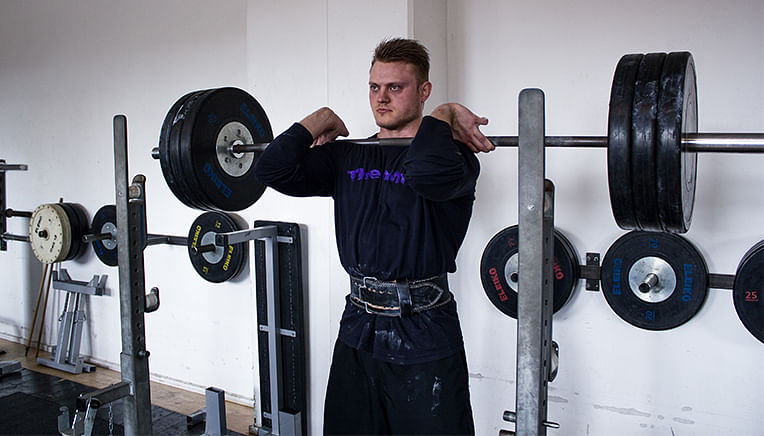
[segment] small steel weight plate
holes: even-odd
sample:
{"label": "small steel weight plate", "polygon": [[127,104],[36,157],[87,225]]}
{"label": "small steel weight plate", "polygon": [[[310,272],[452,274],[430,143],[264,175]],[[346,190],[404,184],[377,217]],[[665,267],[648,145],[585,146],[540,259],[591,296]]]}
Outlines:
{"label": "small steel weight plate", "polygon": [[603,258],[601,274],[602,289],[607,302],[617,315],[632,325],[648,330],[667,330],[683,324],[693,317],[700,309],[705,299],[707,291],[707,267],[703,258],[690,242],[678,235],[666,233],[634,231],[626,234],[613,243]]}
{"label": "small steel weight plate", "polygon": [[118,266],[117,224],[116,205],[105,205],[98,210],[94,215],[91,225],[91,231],[93,234],[110,233],[113,239],[100,240],[92,242],[92,247],[95,254],[106,266]]}
{"label": "small steel weight plate", "polygon": [[213,251],[196,253],[193,249],[211,244],[214,245],[216,234],[232,232],[242,230],[243,226],[238,224],[234,218],[224,213],[218,212],[205,212],[195,219],[189,231],[188,240],[188,249],[189,257],[194,268],[201,277],[210,282],[217,283],[229,280],[237,276],[246,264],[248,249],[248,243],[233,244],[225,246],[216,246]]}
{"label": "small steel weight plate", "polygon": [[644,230],[659,231],[663,230],[660,223],[656,195],[656,125],[661,74],[666,53],[651,53],[644,56],[640,64],[634,86],[634,94],[632,118],[631,185],[637,229]]}
{"label": "small steel weight plate", "polygon": [[687,52],[669,53],[663,66],[660,83],[660,94],[658,104],[656,150],[657,199],[660,221],[664,230],[669,232],[684,233],[689,230],[693,209],[695,193],[697,153],[684,151],[681,142],[683,133],[697,133],[697,102],[695,69],[692,55]]}
{"label": "small steel weight plate", "polygon": [[631,163],[632,120],[634,89],[638,69],[644,55],[640,54],[629,54],[622,57],[617,66],[614,74],[610,97],[608,123],[608,179],[611,207],[616,223],[622,228],[628,230],[636,229],[637,225],[634,214],[634,209],[632,188]]}
{"label": "small steel weight plate", "polygon": [[747,330],[762,343],[764,342],[764,239],[753,247],[745,254],[738,267],[733,286],[733,300],[736,311],[740,320]]}
{"label": "small steel weight plate", "polygon": [[[519,233],[518,226],[514,225],[506,228],[495,235],[489,242],[484,250],[481,261],[480,271],[483,288],[491,303],[503,313],[513,318],[517,318],[518,281]],[[559,231],[555,230],[553,276],[554,274],[554,286],[553,309],[555,313],[563,307],[570,297],[577,283],[579,276],[579,260],[575,250],[570,242]]]}

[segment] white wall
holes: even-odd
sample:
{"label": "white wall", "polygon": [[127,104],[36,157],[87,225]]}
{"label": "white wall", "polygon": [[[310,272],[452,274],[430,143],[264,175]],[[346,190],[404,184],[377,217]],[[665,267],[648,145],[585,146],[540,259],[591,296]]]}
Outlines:
{"label": "white wall", "polygon": [[[496,135],[517,133],[517,95],[523,87],[540,87],[546,93],[546,126],[548,135],[603,135],[606,131],[609,93],[613,70],[621,55],[633,52],[689,50],[693,53],[698,73],[699,124],[702,131],[762,131],[764,127],[764,29],[764,4],[757,0],[720,3],[687,1],[503,2],[448,2],[449,98],[465,102],[491,119],[485,131]],[[554,336],[560,347],[560,372],[550,387],[549,419],[561,423],[563,429],[549,434],[592,435],[762,435],[761,394],[764,383],[760,369],[764,346],[745,330],[735,314],[730,291],[711,289],[703,309],[685,325],[667,332],[650,332],[633,327],[614,314],[600,293],[586,292],[582,282],[569,303],[555,316]],[[494,434],[497,428],[514,428],[501,422],[501,411],[514,408],[516,323],[493,308],[483,294],[477,279],[481,252],[494,233],[517,222],[516,150],[499,150],[481,158],[482,170],[472,222],[458,261],[455,287],[461,290],[460,311],[464,325],[476,418],[481,424],[481,434]],[[764,156],[702,155],[699,159],[697,194],[692,229],[685,235],[703,254],[711,272],[733,274],[744,252],[764,236],[761,218],[764,211],[763,179]],[[582,258],[588,251],[604,253],[623,232],[613,222],[608,200],[605,150],[547,150],[547,176],[556,184],[555,225],[567,235]]]}
{"label": "white wall", "polygon": [[[703,2],[517,2],[293,0],[281,2],[117,1],[7,1],[0,6],[0,159],[30,165],[30,171],[7,174],[8,207],[25,211],[59,198],[83,204],[91,216],[101,205],[114,202],[111,118],[116,113],[128,114],[131,174],[146,174],[149,232],[184,235],[198,213],[175,200],[163,180],[158,163],[149,157],[165,113],[176,99],[190,90],[227,85],[247,89],[265,108],[276,133],[316,108],[328,104],[344,119],[354,138],[375,132],[366,97],[366,83],[371,51],[382,37],[411,35],[423,39],[433,51],[435,91],[431,105],[448,100],[463,102],[492,121],[483,131],[495,135],[516,134],[517,93],[527,86],[545,90],[548,135],[604,135],[612,70],[621,55],[631,52],[690,50],[698,68],[699,119],[702,131],[764,131],[764,6],[761,1]],[[580,284],[569,304],[555,316],[555,338],[561,348],[560,373],[550,389],[549,417],[563,426],[556,434],[610,434],[761,435],[762,346],[737,320],[729,291],[711,289],[702,311],[686,325],[667,332],[647,332],[628,325],[613,313],[600,293],[586,292]],[[146,317],[152,377],[199,391],[210,384],[226,389],[228,398],[251,403],[255,375],[252,282],[248,269],[234,283],[212,285],[199,278],[190,267],[183,247],[156,246],[146,249],[146,284],[161,288],[162,308]],[[483,249],[493,234],[517,221],[516,150],[503,149],[481,157],[482,171],[472,223],[458,260],[459,270],[451,278],[459,303],[470,368],[473,405],[479,435],[513,427],[501,421],[502,410],[514,409],[515,322],[492,307],[481,288],[478,269]],[[257,218],[305,223],[308,264],[311,433],[319,435],[326,379],[347,283],[336,254],[330,199],[291,199],[269,190],[256,204],[239,214],[251,223]],[[761,224],[764,157],[706,154],[699,159],[697,198],[692,230],[686,235],[704,255],[711,272],[732,274],[744,252],[764,236]],[[609,209],[604,150],[548,150],[547,176],[557,184],[556,223],[583,256],[588,250],[603,253],[620,234]],[[26,244],[11,242],[0,263],[6,286],[0,292],[0,337],[25,342],[42,269]],[[91,253],[66,265],[74,279],[87,280],[94,274],[109,274],[109,295],[90,299],[83,352],[96,362],[117,368],[120,348],[116,268],[105,267]],[[47,316],[46,344],[53,343],[60,298],[55,295]],[[12,233],[25,233],[23,218],[8,221]]]}
{"label": "white wall", "polygon": [[[0,155],[10,163],[28,163],[29,171],[7,173],[7,206],[19,210],[33,210],[38,204],[63,200],[83,204],[90,218],[103,204],[114,203],[112,116],[123,112],[128,118],[130,175],[146,174],[148,228],[151,233],[185,235],[199,211],[190,210],[175,199],[163,179],[158,161],[150,157],[151,148],[157,146],[160,126],[171,104],[187,91],[212,87],[247,85],[246,44],[247,2],[228,1],[217,4],[200,1],[129,2],[75,1],[4,1],[0,6],[0,88],[3,97],[0,106]],[[147,348],[151,352],[150,369],[156,378],[202,391],[209,385],[226,389],[229,398],[245,401],[253,396],[252,343],[250,336],[252,314],[251,285],[247,269],[235,284],[210,285],[192,271],[185,247],[153,246],[145,250],[146,285],[160,287],[162,309],[146,316]],[[89,280],[93,274],[108,274],[107,296],[91,298],[87,305],[87,320],[82,353],[93,361],[118,369],[121,350],[117,268],[106,267],[88,250],[83,258],[63,264],[74,280]],[[42,269],[28,245],[11,241],[8,251],[0,254],[0,266],[7,284],[2,291],[5,298],[0,310],[0,330],[6,338],[27,340]],[[46,320],[45,344],[54,344],[63,297],[54,292]],[[9,219],[9,231],[24,235],[27,219]],[[242,214],[251,223],[255,216]]]}

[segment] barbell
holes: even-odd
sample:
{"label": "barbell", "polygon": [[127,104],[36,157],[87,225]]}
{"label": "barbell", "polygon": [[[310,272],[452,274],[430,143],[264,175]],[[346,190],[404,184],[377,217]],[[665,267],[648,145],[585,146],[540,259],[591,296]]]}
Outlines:
{"label": "barbell", "polygon": [[[689,230],[694,205],[697,152],[764,153],[764,133],[699,133],[697,127],[697,102],[695,65],[690,52],[625,54],[616,66],[610,95],[607,136],[546,136],[544,142],[546,147],[572,147],[607,148],[608,180],[611,206],[616,223],[625,230],[641,230],[683,233]],[[159,160],[164,178],[174,195],[187,206],[203,210],[239,211],[258,201],[265,189],[254,177],[254,163],[273,138],[271,125],[261,105],[249,94],[241,89],[225,87],[191,92],[183,96],[172,105],[163,122],[158,146],[152,150],[152,157]],[[336,141],[376,146],[405,146],[411,144],[412,138],[340,139]],[[518,147],[518,136],[488,136],[496,147]]]}

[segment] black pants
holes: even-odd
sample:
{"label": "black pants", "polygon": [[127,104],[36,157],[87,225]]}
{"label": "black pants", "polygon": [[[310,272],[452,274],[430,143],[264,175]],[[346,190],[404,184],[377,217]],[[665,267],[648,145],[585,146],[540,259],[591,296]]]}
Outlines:
{"label": "black pants", "polygon": [[374,360],[369,353],[356,350],[338,340],[335,346],[328,384],[324,412],[324,435],[475,435],[468,388],[468,375],[465,356],[463,351],[451,357],[427,363],[410,365],[400,365]]}

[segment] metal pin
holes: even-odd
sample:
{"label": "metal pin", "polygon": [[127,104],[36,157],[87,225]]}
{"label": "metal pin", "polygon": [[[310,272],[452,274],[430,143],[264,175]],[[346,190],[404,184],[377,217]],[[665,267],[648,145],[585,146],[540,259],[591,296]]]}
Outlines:
{"label": "metal pin", "polygon": [[192,245],[191,250],[194,255],[198,255],[203,253],[215,251],[217,248],[217,246],[213,244],[204,244],[206,245],[193,246]]}
{"label": "metal pin", "polygon": [[659,282],[659,277],[653,273],[649,273],[645,278],[643,282],[639,284],[638,288],[640,292],[645,293],[649,293]]}

